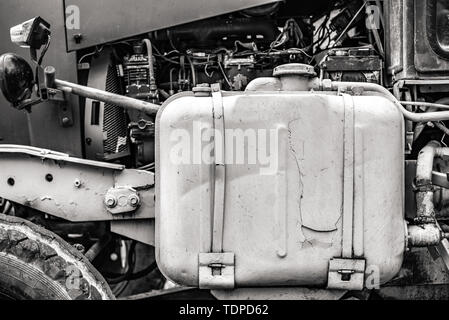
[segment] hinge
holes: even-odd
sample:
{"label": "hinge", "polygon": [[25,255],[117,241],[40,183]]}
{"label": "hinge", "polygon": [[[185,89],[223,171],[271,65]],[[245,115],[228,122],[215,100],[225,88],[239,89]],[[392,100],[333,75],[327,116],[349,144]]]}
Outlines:
{"label": "hinge", "polygon": [[328,289],[353,290],[363,290],[364,286],[365,268],[365,260],[349,259],[332,259],[329,263],[328,285]]}
{"label": "hinge", "polygon": [[199,287],[202,289],[233,289],[235,285],[234,272],[235,274],[235,260],[234,253],[199,253]]}

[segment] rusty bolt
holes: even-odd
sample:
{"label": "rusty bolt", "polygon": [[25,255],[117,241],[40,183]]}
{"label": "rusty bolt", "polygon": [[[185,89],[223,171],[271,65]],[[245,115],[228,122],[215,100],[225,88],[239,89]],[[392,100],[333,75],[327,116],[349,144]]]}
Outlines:
{"label": "rusty bolt", "polygon": [[133,207],[137,207],[139,205],[140,201],[139,197],[136,195],[130,195],[128,199],[131,206]]}
{"label": "rusty bolt", "polygon": [[85,248],[82,244],[76,243],[72,245],[74,246],[73,247],[77,250],[82,253],[84,253],[85,249]]}
{"label": "rusty bolt", "polygon": [[112,208],[116,207],[117,203],[117,200],[115,196],[111,195],[106,195],[105,200],[105,204],[108,208]]}

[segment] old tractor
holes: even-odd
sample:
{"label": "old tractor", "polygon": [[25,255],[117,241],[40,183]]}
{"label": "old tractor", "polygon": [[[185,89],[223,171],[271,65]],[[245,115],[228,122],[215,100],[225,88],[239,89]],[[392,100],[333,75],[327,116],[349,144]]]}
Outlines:
{"label": "old tractor", "polygon": [[10,299],[129,299],[181,296],[224,299],[449,299],[449,126],[449,2],[445,0],[316,0],[311,2],[264,0],[164,0],[107,0],[7,0],[0,3],[0,88],[2,92],[0,128],[0,297]]}

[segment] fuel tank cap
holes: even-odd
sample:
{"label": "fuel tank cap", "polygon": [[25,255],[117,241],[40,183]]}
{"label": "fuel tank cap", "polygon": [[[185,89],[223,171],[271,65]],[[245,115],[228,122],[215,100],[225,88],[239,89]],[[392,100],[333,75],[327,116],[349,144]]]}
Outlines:
{"label": "fuel tank cap", "polygon": [[311,65],[296,63],[289,63],[291,64],[286,64],[280,65],[275,68],[273,72],[273,77],[292,76],[315,77],[316,75],[314,69]]}

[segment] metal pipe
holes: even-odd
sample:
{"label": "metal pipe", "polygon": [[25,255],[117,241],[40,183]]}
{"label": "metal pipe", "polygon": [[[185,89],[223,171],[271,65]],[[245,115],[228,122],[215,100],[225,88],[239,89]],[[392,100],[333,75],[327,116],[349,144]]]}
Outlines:
{"label": "metal pipe", "polygon": [[109,243],[112,238],[110,234],[107,234],[101,238],[94,244],[91,247],[85,254],[85,256],[88,260],[92,262],[98,255]]}
{"label": "metal pipe", "polygon": [[149,69],[149,74],[150,90],[155,90],[156,82],[154,68],[152,45],[151,41],[148,39],[144,39],[143,41],[147,48],[148,61]]}
{"label": "metal pipe", "polygon": [[401,112],[405,118],[414,122],[432,122],[436,121],[449,120],[449,111],[433,112],[423,113],[419,114],[408,111],[396,98],[392,93],[385,88],[377,84],[372,83],[350,82],[340,82],[333,81],[331,84],[331,90],[337,90],[355,88],[361,88],[367,91],[371,91],[380,93],[394,103]]}
{"label": "metal pipe", "polygon": [[126,109],[130,109],[142,111],[148,114],[154,114],[158,112],[160,106],[155,104],[112,93],[97,89],[84,86],[61,80],[55,78],[55,83],[58,89],[63,91],[67,93],[73,94],[114,105],[125,108]]}
{"label": "metal pipe", "polygon": [[417,187],[428,186],[432,184],[432,180],[433,162],[435,157],[440,154],[441,144],[436,141],[430,141],[419,153],[417,161],[416,178],[415,182]]}
{"label": "metal pipe", "polygon": [[439,244],[443,238],[441,231],[436,224],[426,224],[424,225],[408,225],[408,232],[409,235],[408,240],[408,245],[411,247],[423,247],[434,246]]}
{"label": "metal pipe", "polygon": [[415,220],[416,224],[408,226],[408,235],[409,245],[413,247],[424,247],[438,245],[444,237],[444,235],[437,224],[435,217],[434,196],[434,190],[432,182],[432,175],[434,159],[438,157],[449,157],[449,148],[442,148],[440,143],[436,141],[431,141],[421,150],[418,156],[415,182],[417,191],[416,193],[417,217]]}
{"label": "metal pipe", "polygon": [[449,105],[437,103],[421,102],[402,101],[399,102],[403,105],[418,106],[429,107],[433,108],[449,110]]}

